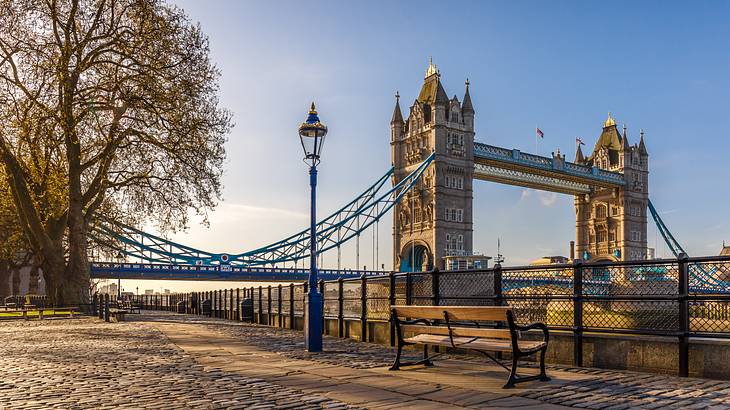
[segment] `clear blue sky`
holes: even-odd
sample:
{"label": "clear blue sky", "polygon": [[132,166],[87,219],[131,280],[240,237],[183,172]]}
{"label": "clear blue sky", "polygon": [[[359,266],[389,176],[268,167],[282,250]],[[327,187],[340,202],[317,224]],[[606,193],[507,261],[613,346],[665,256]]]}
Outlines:
{"label": "clear blue sky", "polygon": [[[234,113],[235,127],[229,139],[223,202],[211,216],[211,229],[194,226],[174,239],[212,251],[238,252],[271,242],[307,225],[307,175],[296,131],[313,99],[330,130],[320,171],[320,216],[339,207],[390,167],[389,122],[397,89],[406,103],[417,96],[429,55],[441,71],[447,94],[463,97],[465,78],[471,79],[477,141],[534,151],[534,127],[538,125],[546,134],[538,150],[544,155],[558,148],[572,159],[576,135],[592,147],[608,111],[629,128],[629,141],[638,142],[640,128],[644,128],[650,157],[650,196],[673,232],[691,255],[717,254],[724,239],[730,241],[730,169],[727,158],[730,151],[730,2],[615,1],[611,2],[528,1],[456,2],[435,1],[299,2],[177,1],[208,35],[214,60],[221,70],[221,102]],[[573,198],[478,181],[475,185],[474,249],[493,255],[500,235],[507,264],[521,264],[546,254],[567,254],[569,241],[575,238]],[[389,228],[380,226],[380,263],[391,261]],[[363,247],[362,264],[372,265],[369,247]],[[660,241],[657,256],[670,256]],[[649,227],[649,243],[654,246],[655,228]],[[325,256],[326,266],[336,259]],[[353,251],[344,260],[354,261]]]}

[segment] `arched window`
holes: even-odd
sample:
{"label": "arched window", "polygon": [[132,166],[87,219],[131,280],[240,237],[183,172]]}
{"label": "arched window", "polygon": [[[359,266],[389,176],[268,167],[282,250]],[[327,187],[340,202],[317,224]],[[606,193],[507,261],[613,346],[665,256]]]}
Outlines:
{"label": "arched window", "polygon": [[596,208],[596,218],[606,218],[607,214],[607,210],[605,205],[597,205]]}

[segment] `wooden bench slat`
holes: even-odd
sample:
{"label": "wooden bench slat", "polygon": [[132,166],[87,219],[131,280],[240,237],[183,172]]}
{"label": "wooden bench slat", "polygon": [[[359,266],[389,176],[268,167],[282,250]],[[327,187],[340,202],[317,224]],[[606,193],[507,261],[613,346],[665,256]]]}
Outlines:
{"label": "wooden bench slat", "polygon": [[[452,326],[451,329],[454,336],[474,337],[478,337],[500,339],[510,339],[511,337],[509,330],[507,329],[476,328],[462,327],[456,327]],[[402,332],[411,332],[418,334],[449,335],[449,329],[444,326],[411,325],[410,325],[401,325]]]}
{"label": "wooden bench slat", "polygon": [[[512,347],[511,341],[507,340],[485,339],[476,339],[468,337],[454,337],[454,344],[459,348],[462,344],[463,348],[474,349],[478,349],[491,351],[512,352]],[[451,341],[449,337],[445,336],[430,334],[422,334],[409,338],[403,340],[410,343],[445,346],[451,348]],[[539,341],[529,341],[521,340],[517,342],[520,349],[525,351],[529,350],[538,349],[546,343]]]}
{"label": "wooden bench slat", "polygon": [[450,320],[493,321],[505,321],[507,311],[513,310],[509,307],[493,306],[461,306],[457,307],[443,306],[391,306],[391,308],[396,310],[398,317],[406,317],[430,319],[444,319],[444,311],[448,311]]}

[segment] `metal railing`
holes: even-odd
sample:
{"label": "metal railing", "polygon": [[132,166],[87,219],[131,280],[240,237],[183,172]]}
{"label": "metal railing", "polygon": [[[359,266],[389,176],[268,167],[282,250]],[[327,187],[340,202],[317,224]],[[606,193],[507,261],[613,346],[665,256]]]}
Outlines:
{"label": "metal railing", "polygon": [[[392,273],[386,276],[320,281],[320,290],[323,294],[324,320],[336,321],[336,336],[347,337],[349,327],[359,328],[360,340],[368,341],[368,322],[390,323],[389,306],[396,304],[421,305],[472,305],[477,306],[512,305],[519,323],[544,322],[551,329],[572,333],[575,366],[583,366],[583,341],[585,333],[609,333],[623,335],[651,335],[677,338],[679,375],[688,375],[689,338],[694,337],[730,339],[730,257],[682,258],[678,259],[606,263],[584,263],[579,261],[574,264],[494,268],[483,270]],[[208,314],[213,317],[241,320],[240,302],[248,297],[253,303],[253,322],[295,329],[304,315],[305,283],[280,286],[262,286],[227,290],[164,295],[141,296],[136,300],[145,309],[169,310],[195,314]],[[394,344],[392,322],[389,343]],[[205,301],[209,301],[210,310],[203,309]]]}

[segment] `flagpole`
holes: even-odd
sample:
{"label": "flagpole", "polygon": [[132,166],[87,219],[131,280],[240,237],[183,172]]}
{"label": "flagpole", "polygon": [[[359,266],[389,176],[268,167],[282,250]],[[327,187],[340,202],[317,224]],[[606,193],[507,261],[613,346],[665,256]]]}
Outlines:
{"label": "flagpole", "polygon": [[537,133],[538,127],[536,124],[535,131],[535,137],[534,135],[535,141],[535,155],[539,155],[538,152],[538,135]]}

